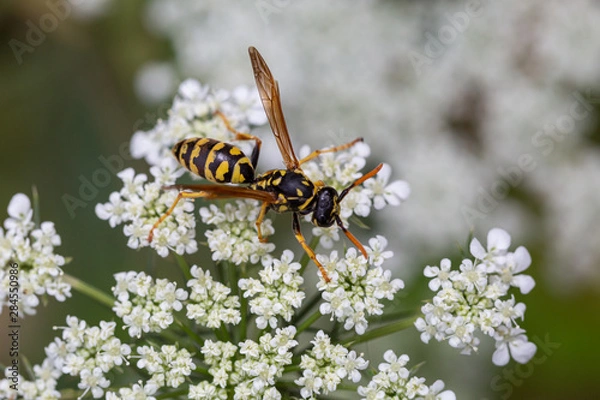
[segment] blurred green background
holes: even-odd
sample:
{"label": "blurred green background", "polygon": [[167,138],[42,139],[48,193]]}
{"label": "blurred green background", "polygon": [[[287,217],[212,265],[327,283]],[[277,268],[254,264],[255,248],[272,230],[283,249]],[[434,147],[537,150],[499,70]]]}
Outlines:
{"label": "blurred green background", "polygon": [[[106,2],[99,12],[71,13],[29,50],[16,57],[10,44],[13,39],[26,43],[29,31],[61,1],[11,0],[0,3],[0,121],[2,140],[0,206],[5,207],[16,192],[31,195],[32,184],[38,188],[42,221],[54,221],[63,243],[56,252],[74,258],[64,271],[109,292],[115,272],[126,270],[153,270],[164,276],[175,264],[173,258],[159,259],[149,250],[131,251],[119,228],[113,229],[95,216],[94,207],[122,186],[114,173],[104,174],[103,158],[145,172],[146,163],[129,158],[127,143],[134,131],[150,129],[158,117],[165,117],[165,100],[140,99],[134,83],[144,64],[155,60],[170,62],[179,81],[191,74],[190,54],[180,40],[148,29],[153,19],[148,10],[157,3],[138,0]],[[422,49],[412,40],[423,35],[417,26],[443,15],[443,8],[463,10],[463,2],[360,2],[355,11],[336,2],[340,15],[356,15],[357,30],[375,30],[396,54],[395,64],[386,65],[387,93],[380,93],[367,72],[371,63],[391,62],[384,47],[371,42],[353,57],[352,42],[336,36],[344,20],[326,20],[337,12],[310,11],[314,4],[292,6],[287,2],[183,2],[181,7],[200,8],[202,17],[188,23],[219,27],[212,37],[193,36],[194,43],[208,54],[193,73],[204,82],[227,88],[253,83],[245,50],[250,44],[260,48],[280,82],[291,132],[301,132],[320,120],[322,130],[349,137],[364,135],[372,146],[374,160],[382,159],[395,167],[395,179],[406,179],[412,185],[417,204],[423,180],[432,188],[449,177],[410,175],[414,168],[400,155],[411,151],[405,122],[394,132],[376,134],[379,125],[392,126],[394,119],[409,121],[420,103],[420,119],[438,117],[435,108],[427,109],[429,102],[418,103],[419,95],[456,98],[456,91],[436,84],[437,75],[431,74],[431,93],[415,90],[409,94],[414,102],[399,110],[385,108],[395,93],[413,90],[411,81],[416,80],[408,57],[411,48]],[[429,379],[441,379],[462,398],[571,399],[597,399],[600,349],[596,342],[600,325],[597,247],[588,257],[589,277],[563,286],[560,276],[547,267],[557,261],[569,277],[569,257],[557,258],[550,250],[560,245],[553,233],[562,226],[551,223],[544,216],[555,211],[535,184],[512,189],[506,203],[520,203],[512,218],[521,219],[525,209],[524,224],[511,223],[514,246],[524,245],[531,251],[534,262],[529,271],[538,285],[524,300],[528,308],[523,326],[538,345],[538,356],[527,366],[492,367],[490,343],[484,338],[480,354],[468,357],[458,355],[444,343],[421,344],[416,331],[410,330],[365,348],[373,366],[379,364],[383,350],[393,345],[411,356],[411,364],[426,361],[421,373]],[[51,326],[64,324],[65,315],[86,315],[89,323],[112,317],[110,311],[76,292],[64,304],[52,301],[22,323],[22,351],[34,364],[42,360],[44,346],[56,335]],[[418,254],[405,257],[402,267],[394,272],[407,283],[401,309],[413,309],[431,295],[421,274],[424,264],[437,264],[444,255],[460,260],[458,245],[466,246],[467,234],[434,245],[421,238]],[[592,168],[580,193],[556,186],[561,197],[579,197],[581,218],[591,222],[580,238],[600,245],[597,218],[599,207],[598,196],[586,197],[600,188],[600,177]],[[487,146],[487,136],[474,134],[468,128],[477,122],[477,98],[454,119],[450,129],[460,133],[451,139],[459,147]],[[593,76],[584,82],[539,78],[538,87],[548,88],[548,97],[554,98],[558,92],[595,90],[600,84]],[[598,157],[597,114],[569,148],[580,148],[596,161]],[[401,256],[404,249],[388,221],[393,214],[388,209],[368,221],[374,231],[388,236],[393,249]],[[560,176],[561,165],[583,157],[572,151],[546,169],[550,175]],[[303,69],[324,74],[314,77],[318,89],[293,80]],[[476,58],[453,61],[467,67],[474,80],[488,64],[477,65]],[[295,143],[321,147],[318,132],[294,137]],[[433,190],[424,195],[439,209],[445,209],[444,198]],[[501,16],[485,14],[478,24],[502,25]],[[486,37],[485,54],[494,54],[493,34],[506,35],[501,30]],[[572,7],[587,15],[586,7],[594,7],[593,16],[599,15],[593,3],[581,1]],[[378,16],[407,11],[412,15],[378,22]],[[69,210],[64,201],[71,196],[81,199],[80,207]],[[482,151],[475,156],[481,165],[497,162]],[[490,219],[475,230],[483,242]],[[286,216],[277,217],[277,229],[289,229]],[[386,102],[376,107],[368,101],[381,94]],[[300,47],[309,56],[285,58]],[[348,91],[327,97],[334,86],[343,86]],[[396,227],[410,237],[410,225],[398,222]],[[296,29],[279,36],[278,28],[296,24]],[[568,57],[568,43],[553,42]],[[556,23],[557,37],[571,29]],[[506,31],[521,29],[506,19]],[[505,14],[532,13],[524,7]],[[301,249],[292,241],[288,244],[298,255]],[[314,29],[307,30],[305,22],[314,20]],[[109,177],[99,186],[88,182]],[[421,237],[436,237],[433,228]],[[583,42],[599,38],[582,34]],[[255,22],[245,26],[242,15]],[[190,259],[201,259],[205,249]],[[366,92],[371,96],[362,101],[360,94]],[[0,361],[7,362],[8,356],[2,352]],[[212,19],[213,13],[227,18]],[[553,343],[547,347],[540,346],[544,341]],[[327,134],[328,141],[340,141]],[[278,248],[289,246],[280,240]],[[375,7],[374,15],[364,12]],[[415,26],[406,26],[403,17]],[[531,124],[543,127],[541,120]]]}

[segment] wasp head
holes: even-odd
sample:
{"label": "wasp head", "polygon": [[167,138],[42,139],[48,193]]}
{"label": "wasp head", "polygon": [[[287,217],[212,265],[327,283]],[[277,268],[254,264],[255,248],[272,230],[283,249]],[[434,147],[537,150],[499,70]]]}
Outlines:
{"label": "wasp head", "polygon": [[313,224],[320,227],[329,227],[333,225],[339,213],[338,193],[333,187],[325,186],[320,189],[317,193],[315,206],[312,217]]}

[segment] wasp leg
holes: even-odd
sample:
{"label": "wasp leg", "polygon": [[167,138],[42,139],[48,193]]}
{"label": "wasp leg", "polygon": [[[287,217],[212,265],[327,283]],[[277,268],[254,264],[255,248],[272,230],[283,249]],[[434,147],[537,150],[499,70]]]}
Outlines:
{"label": "wasp leg", "polygon": [[337,225],[341,228],[343,232],[347,237],[363,255],[368,261],[368,255],[364,247],[360,242],[343,224],[339,216],[337,215],[336,214],[336,219]]}
{"label": "wasp leg", "polygon": [[262,236],[261,227],[263,221],[266,213],[268,210],[269,203],[265,202],[263,202],[262,206],[256,221],[256,226],[258,234],[259,241],[262,243],[266,243],[267,239],[266,238]]}
{"label": "wasp leg", "polygon": [[318,261],[316,256],[313,250],[308,246],[302,233],[301,234],[299,217],[297,213],[293,213],[293,231],[296,238],[304,250],[311,259],[316,265],[318,267],[325,282],[329,283],[330,279],[325,269],[322,264]]}
{"label": "wasp leg", "polygon": [[151,243],[153,239],[153,235],[154,231],[168,216],[172,214],[175,208],[179,201],[183,198],[193,198],[191,199],[202,197],[206,197],[207,194],[204,192],[188,192],[180,191],[177,196],[175,200],[171,206],[158,220],[152,227],[149,233],[148,238],[148,243]]}
{"label": "wasp leg", "polygon": [[220,110],[216,110],[215,114],[221,118],[225,125],[228,130],[236,135],[235,140],[255,140],[255,146],[252,152],[250,159],[252,166],[256,169],[259,156],[260,150],[262,143],[261,139],[255,136],[248,133],[244,133],[237,130],[232,126],[230,122],[227,118]]}
{"label": "wasp leg", "polygon": [[363,141],[363,138],[358,138],[345,144],[325,149],[316,150],[311,153],[307,156],[301,159],[299,162],[300,165],[308,161],[317,157],[321,154],[326,153],[330,153],[339,151],[347,149],[351,147],[357,143]]}
{"label": "wasp leg", "polygon": [[356,180],[342,191],[339,196],[338,198],[338,202],[341,202],[343,198],[347,195],[350,190],[357,186],[361,184],[365,181],[376,175],[382,168],[384,163],[380,163],[379,165],[369,172]]}

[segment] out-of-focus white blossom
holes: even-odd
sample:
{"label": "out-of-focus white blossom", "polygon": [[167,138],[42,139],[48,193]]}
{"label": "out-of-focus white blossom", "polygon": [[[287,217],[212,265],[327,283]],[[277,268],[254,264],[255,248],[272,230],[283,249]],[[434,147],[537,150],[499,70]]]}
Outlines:
{"label": "out-of-focus white blossom", "polygon": [[67,6],[70,10],[72,6],[72,11],[75,17],[81,20],[91,20],[102,16],[108,13],[112,4],[113,0],[86,0],[84,1],[69,1]]}
{"label": "out-of-focus white blossom", "polygon": [[177,80],[176,72],[173,65],[167,62],[146,63],[137,73],[134,84],[138,96],[147,103],[155,104],[169,100],[172,96],[176,88]]}

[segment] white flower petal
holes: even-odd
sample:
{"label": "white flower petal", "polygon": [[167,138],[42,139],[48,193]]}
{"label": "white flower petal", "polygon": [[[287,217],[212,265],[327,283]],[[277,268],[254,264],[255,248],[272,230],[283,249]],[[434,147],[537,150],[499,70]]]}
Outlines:
{"label": "white flower petal", "polygon": [[534,343],[523,340],[518,339],[509,343],[510,351],[513,359],[519,363],[524,364],[530,361],[533,357],[537,351],[537,347]]}
{"label": "white flower petal", "polygon": [[505,250],[509,248],[511,242],[511,238],[509,234],[505,230],[498,228],[494,228],[489,231],[487,238],[487,247],[489,251],[493,249],[498,250]]}
{"label": "white flower petal", "polygon": [[528,294],[535,286],[535,282],[533,278],[531,276],[527,275],[516,275],[518,276],[514,276],[512,281],[512,285],[515,286],[519,288],[522,294]]}
{"label": "white flower petal", "polygon": [[[393,182],[385,188],[386,192],[394,195],[400,200],[406,200],[409,196],[411,192],[410,185],[406,181],[398,180]],[[386,199],[387,201],[387,196]],[[397,204],[392,204],[395,205]]]}
{"label": "white flower petal", "polygon": [[436,396],[436,400],[456,400],[456,396],[454,392],[450,390],[446,390],[446,391],[440,393]]}
{"label": "white flower petal", "polygon": [[521,246],[515,250],[514,255],[516,263],[516,267],[513,271],[513,273],[518,273],[523,271],[527,269],[531,264],[532,260],[530,255],[528,251],[525,247]]}
{"label": "white flower petal", "polygon": [[31,203],[29,197],[22,193],[16,193],[12,198],[9,203],[8,208],[8,213],[10,217],[18,219],[22,219],[31,209]]}
{"label": "white flower petal", "polygon": [[503,366],[507,364],[510,358],[508,349],[508,345],[505,343],[501,343],[497,348],[493,354],[492,359],[493,363],[498,366]]}
{"label": "white flower petal", "polygon": [[473,238],[470,244],[470,253],[476,258],[480,260],[484,259],[487,253],[485,249],[482,245],[477,238]]}

